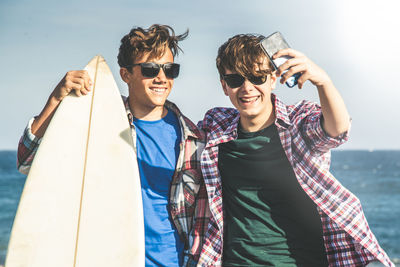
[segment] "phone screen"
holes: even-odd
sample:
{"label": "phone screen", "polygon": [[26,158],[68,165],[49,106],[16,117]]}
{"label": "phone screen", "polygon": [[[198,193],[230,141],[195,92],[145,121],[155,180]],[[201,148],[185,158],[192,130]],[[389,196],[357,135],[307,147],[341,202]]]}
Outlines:
{"label": "phone screen", "polygon": [[[286,61],[292,57],[286,56],[285,56],[272,60],[272,56],[277,52],[282,49],[288,48],[290,47],[280,32],[276,32],[263,39],[260,43],[262,48],[273,64],[274,68],[276,69]],[[297,79],[300,77],[301,73],[297,73],[288,79],[287,79],[286,83],[288,87],[292,87],[296,85],[297,83]]]}

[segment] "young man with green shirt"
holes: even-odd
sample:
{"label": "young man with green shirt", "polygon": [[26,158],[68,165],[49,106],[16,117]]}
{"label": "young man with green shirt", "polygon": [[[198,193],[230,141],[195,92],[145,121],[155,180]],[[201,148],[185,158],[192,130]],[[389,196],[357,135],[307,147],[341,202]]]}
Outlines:
{"label": "young man with green shirt", "polygon": [[[369,228],[358,199],[338,182],[329,171],[330,151],[347,140],[350,126],[350,118],[343,100],[327,73],[301,53],[292,49],[280,50],[274,57],[288,56],[293,57],[275,71],[260,47],[261,35],[241,34],[231,38],[219,48],[216,62],[223,90],[235,108],[214,108],[207,112],[204,119],[199,125],[206,133],[207,141],[201,160],[201,167],[207,190],[211,215],[199,262],[200,266],[363,266],[378,260],[387,266],[394,266],[381,248]],[[307,80],[314,84],[319,94],[320,105],[307,101],[303,101],[294,105],[286,105],[272,92],[278,80],[283,83],[295,73],[301,73],[297,84],[300,89]]]}

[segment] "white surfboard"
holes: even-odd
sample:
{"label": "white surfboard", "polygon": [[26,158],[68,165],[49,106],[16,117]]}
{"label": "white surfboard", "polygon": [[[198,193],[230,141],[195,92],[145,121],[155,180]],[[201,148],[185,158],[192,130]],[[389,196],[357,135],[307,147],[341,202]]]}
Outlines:
{"label": "white surfboard", "polygon": [[25,184],[11,234],[6,261],[6,267],[76,267],[145,266],[143,214],[139,173],[129,124],[120,94],[111,72],[102,56],[95,56],[85,68],[89,73],[93,82],[93,90],[86,96],[77,97],[73,94],[66,97],[59,106],[46,131],[36,155]]}

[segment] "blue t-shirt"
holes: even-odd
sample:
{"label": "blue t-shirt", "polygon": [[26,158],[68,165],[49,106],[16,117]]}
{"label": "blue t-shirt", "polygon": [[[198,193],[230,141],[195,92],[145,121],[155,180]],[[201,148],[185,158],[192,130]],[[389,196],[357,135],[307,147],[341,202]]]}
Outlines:
{"label": "blue t-shirt", "polygon": [[180,149],[181,133],[178,119],[173,112],[168,111],[168,114],[160,120],[155,121],[133,120],[137,134],[137,156],[141,182],[144,216],[145,234],[146,266],[181,266],[183,259],[183,243],[180,239],[168,211],[169,195],[170,186],[175,169]]}

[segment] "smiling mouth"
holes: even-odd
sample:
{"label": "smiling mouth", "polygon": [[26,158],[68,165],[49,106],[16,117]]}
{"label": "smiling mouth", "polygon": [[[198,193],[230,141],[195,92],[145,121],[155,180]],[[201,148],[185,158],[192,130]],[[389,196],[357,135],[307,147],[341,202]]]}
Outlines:
{"label": "smiling mouth", "polygon": [[167,91],[167,88],[165,87],[150,87],[149,89],[154,92],[160,94],[161,94]]}
{"label": "smiling mouth", "polygon": [[252,97],[240,97],[239,99],[242,103],[246,104],[250,104],[255,102],[256,101],[261,97],[259,96],[256,96]]}

